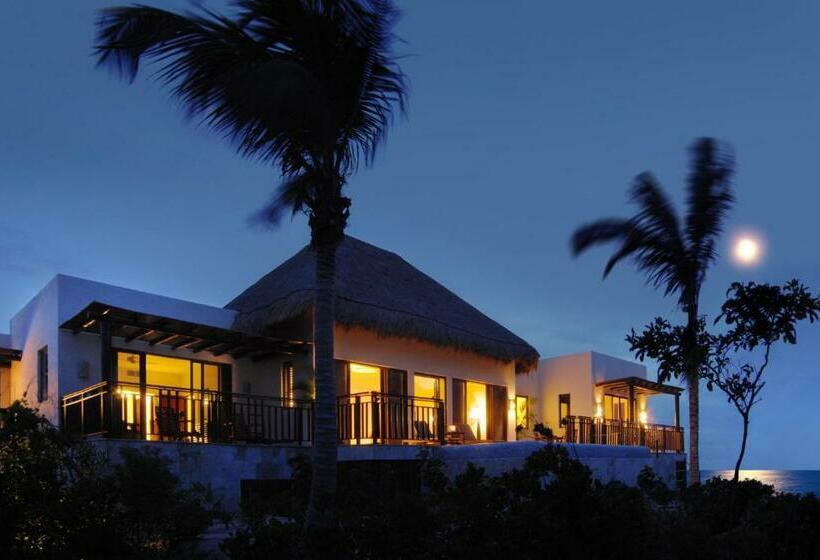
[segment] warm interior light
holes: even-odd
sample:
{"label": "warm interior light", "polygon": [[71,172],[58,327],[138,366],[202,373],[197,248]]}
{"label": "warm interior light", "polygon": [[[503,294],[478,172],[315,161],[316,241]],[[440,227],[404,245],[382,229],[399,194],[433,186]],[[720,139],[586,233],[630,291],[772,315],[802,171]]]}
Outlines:
{"label": "warm interior light", "polygon": [[603,409],[601,405],[599,404],[596,406],[595,417],[600,419],[601,418],[603,417]]}
{"label": "warm interior light", "polygon": [[648,416],[646,411],[645,410],[641,410],[639,414],[639,420],[642,424],[646,424],[648,419]]}
{"label": "warm interior light", "polygon": [[487,434],[487,386],[481,383],[467,381],[466,386],[466,402],[468,409],[468,415],[467,420],[476,438],[480,440],[486,438]]}

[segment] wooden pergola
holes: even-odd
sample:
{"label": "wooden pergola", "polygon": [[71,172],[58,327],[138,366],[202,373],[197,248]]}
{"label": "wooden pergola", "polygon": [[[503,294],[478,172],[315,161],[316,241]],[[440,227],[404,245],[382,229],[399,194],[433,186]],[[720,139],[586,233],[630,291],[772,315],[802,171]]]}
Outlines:
{"label": "wooden pergola", "polygon": [[234,359],[249,357],[254,361],[260,361],[279,355],[289,355],[304,354],[310,347],[310,342],[253,335],[230,329],[201,324],[122,308],[94,301],[60,326],[64,329],[71,330],[75,335],[83,332],[99,334],[101,338],[101,371],[103,380],[117,381],[112,378],[112,337],[120,337],[125,342],[142,341],[151,346],[165,346],[175,350],[186,349],[192,353],[208,352],[213,356],[229,355]]}
{"label": "wooden pergola", "polygon": [[22,357],[22,351],[10,348],[6,348],[0,347],[0,365],[10,365],[12,361],[20,361]]}
{"label": "wooden pergola", "polygon": [[613,380],[609,380],[598,382],[595,386],[602,389],[607,394],[623,397],[628,399],[629,405],[629,419],[635,419],[635,411],[636,397],[642,395],[647,396],[659,394],[669,394],[674,396],[675,400],[675,426],[680,427],[680,396],[683,390],[682,388],[651,381],[643,378],[633,376]]}

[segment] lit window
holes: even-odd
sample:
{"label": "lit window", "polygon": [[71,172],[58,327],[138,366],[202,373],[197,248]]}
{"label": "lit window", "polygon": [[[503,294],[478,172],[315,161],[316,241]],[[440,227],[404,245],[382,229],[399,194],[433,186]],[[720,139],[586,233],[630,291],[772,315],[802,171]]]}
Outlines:
{"label": "lit window", "polygon": [[293,363],[289,361],[282,363],[281,384],[282,382],[281,393],[283,399],[288,400],[294,399],[294,370]]}
{"label": "lit window", "polygon": [[349,363],[349,381],[350,385],[349,392],[352,395],[360,393],[381,392],[381,368],[373,366],[357,363]]}
{"label": "lit window", "polygon": [[445,400],[445,382],[444,378],[440,377],[416,373],[414,376],[414,395],[417,397]]}
{"label": "lit window", "polygon": [[529,417],[528,396],[517,395],[515,399],[516,409],[516,425],[525,428],[529,428]]}
{"label": "lit window", "polygon": [[146,384],[185,389],[189,389],[192,387],[191,378],[191,362],[187,360],[148,354],[146,357]]}

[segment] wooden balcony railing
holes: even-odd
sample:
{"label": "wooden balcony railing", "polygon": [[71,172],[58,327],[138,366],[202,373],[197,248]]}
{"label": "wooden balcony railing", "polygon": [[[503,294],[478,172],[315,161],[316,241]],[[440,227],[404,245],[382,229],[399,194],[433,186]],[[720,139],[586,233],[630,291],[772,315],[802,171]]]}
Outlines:
{"label": "wooden balcony railing", "polygon": [[153,441],[180,441],[194,443],[240,442],[309,444],[312,439],[313,425],[312,403],[271,397],[201,390],[189,390],[160,386],[119,383],[113,389],[109,383],[103,382],[62,397],[63,428],[69,433],[80,436],[105,435],[112,437],[143,439]]}
{"label": "wooden balcony railing", "polygon": [[[141,439],[151,441],[179,441],[191,443],[229,443],[233,442],[311,444],[313,437],[313,404],[309,401],[290,400],[273,397],[148,385],[120,383],[115,386],[103,382],[64,396],[62,400],[63,429],[76,436],[102,435],[110,437]],[[424,443],[443,443],[445,430],[444,401],[437,399],[375,393],[363,393],[338,397],[338,426],[339,442],[347,444]]]}
{"label": "wooden balcony railing", "polygon": [[654,452],[664,452],[683,453],[683,431],[681,427],[652,424],[647,424],[609,419],[595,418],[580,416],[567,416],[565,428],[565,438],[567,442],[589,444],[640,446],[647,446]]}
{"label": "wooden balcony railing", "polygon": [[445,421],[444,400],[438,399],[371,392],[340,396],[338,400],[338,425],[340,442],[349,444],[390,443],[444,443]]}

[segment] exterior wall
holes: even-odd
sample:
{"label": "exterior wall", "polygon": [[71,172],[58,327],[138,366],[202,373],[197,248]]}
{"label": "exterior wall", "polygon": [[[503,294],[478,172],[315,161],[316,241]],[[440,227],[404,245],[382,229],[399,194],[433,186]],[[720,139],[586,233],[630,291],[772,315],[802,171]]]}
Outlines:
{"label": "exterior wall", "polygon": [[[359,328],[346,328],[337,326],[335,330],[335,358],[408,371],[408,394],[413,394],[412,374],[417,373],[434,375],[446,378],[446,407],[447,424],[452,423],[453,415],[453,404],[451,400],[453,378],[496,385],[506,386],[508,391],[508,400],[514,398],[516,378],[513,362],[504,363],[480,355],[444,348],[416,340],[391,337],[381,337],[370,331]],[[507,440],[515,440],[515,414],[508,405],[507,420]]]}
{"label": "exterior wall", "polygon": [[540,360],[536,372],[518,375],[518,394],[532,395],[535,399],[534,413],[534,421],[543,423],[553,430],[554,435],[563,436],[565,431],[559,424],[558,398],[562,394],[570,394],[570,412],[574,415],[592,416],[595,412],[594,389],[591,373],[591,352],[577,354]]}
{"label": "exterior wall", "polygon": [[[59,363],[58,311],[59,277],[55,277],[19,312],[11,319],[11,342],[13,347],[22,351],[22,360],[11,364],[11,392],[12,400],[25,397],[30,405],[39,408],[42,414],[55,423],[59,416]],[[38,350],[48,346],[48,396],[41,402],[37,402],[37,368]]]}
{"label": "exterior wall", "polygon": [[[101,382],[100,340],[99,335],[61,330],[59,326],[74,316],[94,300],[110,305],[222,328],[230,328],[236,315],[234,311],[141,292],[58,274],[11,320],[10,346],[23,350],[23,359],[11,365],[11,400],[25,397],[54,423],[58,423],[60,396]],[[281,395],[280,375],[283,359],[278,358],[255,362],[249,358],[234,360],[229,356],[215,356],[207,352],[194,353],[187,349],[173,349],[140,341],[125,342],[122,338],[114,337],[111,342],[115,349],[130,350],[231,365],[233,370],[233,392],[242,392],[245,388],[256,394],[275,396]],[[49,372],[48,398],[37,404],[37,352],[44,346],[48,346]],[[298,374],[304,377],[312,375],[312,355],[288,357],[293,362]]]}
{"label": "exterior wall", "polygon": [[[169,461],[171,471],[187,484],[199,483],[209,487],[228,511],[239,511],[241,480],[288,480],[293,473],[288,461],[299,454],[309,451],[305,448],[262,445],[231,445],[211,444],[207,445],[127,440],[97,439],[92,441],[115,462],[119,461],[121,448],[128,447],[155,450]],[[685,460],[685,456],[677,454],[651,454],[647,448],[592,445],[557,444],[566,446],[571,456],[590,468],[594,477],[602,482],[617,481],[634,486],[642,468],[649,465],[670,488],[675,486],[677,463]],[[484,468],[488,475],[495,476],[523,466],[525,459],[546,444],[533,441],[514,442],[430,448],[435,457],[443,462],[445,473],[451,478],[461,473],[471,463]],[[341,446],[339,450],[339,462],[360,461],[378,463],[419,460],[419,448],[414,446]]]}
{"label": "exterior wall", "polygon": [[[597,405],[603,400],[603,392],[595,386],[602,381],[631,377],[647,378],[646,367],[641,364],[593,352],[581,353],[540,360],[536,372],[519,375],[517,381],[517,394],[535,398],[535,404],[530,406],[535,422],[542,422],[553,430],[556,435],[563,436],[565,431],[559,424],[558,398],[562,394],[570,394],[571,414],[577,416],[595,416]],[[649,409],[646,397],[637,397],[637,410]]]}
{"label": "exterior wall", "polygon": [[242,480],[285,480],[291,478],[292,470],[289,464],[290,459],[308,450],[296,447],[283,447],[267,445],[197,444],[162,442],[150,442],[134,440],[94,439],[93,443],[106,454],[112,463],[120,461],[120,450],[124,447],[154,450],[168,461],[171,472],[180,478],[186,485],[203,484],[212,490],[215,498],[222,501],[222,505],[228,512],[235,512],[239,510]]}
{"label": "exterior wall", "polygon": [[[570,456],[590,468],[594,478],[604,483],[616,481],[635,486],[639,472],[646,466],[651,467],[668,487],[674,488],[676,484],[678,463],[685,462],[685,454],[652,454],[648,448],[619,446],[568,444],[554,444],[567,448]],[[475,446],[448,446],[435,450],[436,457],[443,461],[446,473],[450,478],[458,475],[471,463],[484,468],[488,475],[497,476],[513,469],[522,467],[527,457],[547,444],[536,441],[521,441],[512,443]]]}
{"label": "exterior wall", "polygon": [[0,364],[0,408],[8,407],[12,401],[11,385],[10,380],[11,370],[10,366]]}

